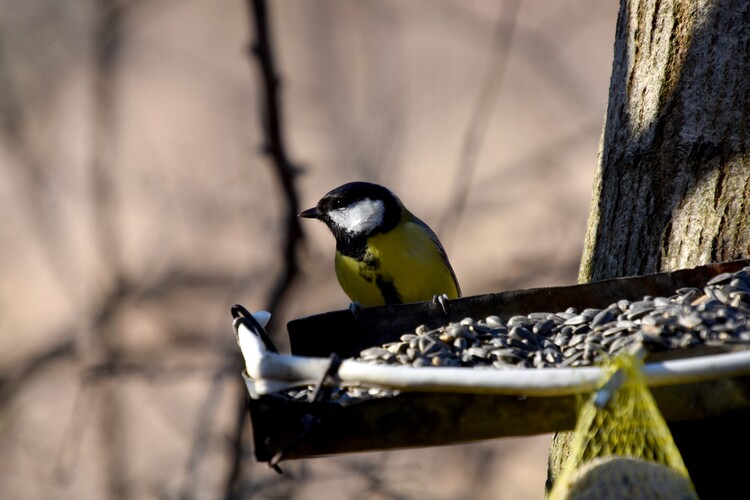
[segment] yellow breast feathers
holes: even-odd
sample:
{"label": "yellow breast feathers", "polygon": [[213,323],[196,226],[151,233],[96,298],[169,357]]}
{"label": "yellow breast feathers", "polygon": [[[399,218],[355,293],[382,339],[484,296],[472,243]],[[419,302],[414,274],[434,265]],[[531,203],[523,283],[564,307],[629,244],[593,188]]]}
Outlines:
{"label": "yellow breast feathers", "polygon": [[443,250],[437,240],[432,238],[430,232],[417,222],[405,221],[386,233],[380,233],[368,238],[366,252],[361,260],[345,256],[337,252],[335,262],[336,275],[343,289],[351,299],[366,307],[388,304],[428,301],[436,295],[446,294],[450,298],[459,298],[460,291],[452,270]]}

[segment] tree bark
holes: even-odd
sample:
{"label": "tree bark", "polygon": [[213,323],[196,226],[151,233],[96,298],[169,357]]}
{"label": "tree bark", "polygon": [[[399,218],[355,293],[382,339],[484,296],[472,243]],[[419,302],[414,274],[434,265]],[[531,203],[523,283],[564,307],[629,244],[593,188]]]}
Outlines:
{"label": "tree bark", "polygon": [[[672,270],[750,256],[750,246],[750,125],[750,2],[723,0],[622,0],[618,18],[608,107],[594,186],[592,204],[579,277],[580,282]],[[749,415],[670,426],[701,498],[720,497],[724,491],[740,491],[742,459],[734,467],[728,451],[735,448],[742,456],[750,443],[747,427],[734,425]],[[564,436],[556,436],[550,456],[550,479],[567,452]]]}
{"label": "tree bark", "polygon": [[750,114],[750,6],[744,1],[702,0],[622,0],[617,29],[609,102],[579,280],[587,281],[676,269],[747,256],[750,251],[749,157],[747,150]]}

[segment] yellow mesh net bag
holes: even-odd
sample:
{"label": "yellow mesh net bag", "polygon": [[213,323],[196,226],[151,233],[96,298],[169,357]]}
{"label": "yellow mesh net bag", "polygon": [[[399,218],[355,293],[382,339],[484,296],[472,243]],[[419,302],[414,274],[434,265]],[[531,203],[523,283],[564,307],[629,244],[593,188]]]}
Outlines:
{"label": "yellow mesh net bag", "polygon": [[604,385],[585,402],[580,410],[568,459],[548,496],[549,500],[614,499],[621,498],[694,499],[698,498],[681,457],[667,426],[647,386],[640,370],[641,362],[635,355],[623,354],[614,358],[604,367],[607,374]]}

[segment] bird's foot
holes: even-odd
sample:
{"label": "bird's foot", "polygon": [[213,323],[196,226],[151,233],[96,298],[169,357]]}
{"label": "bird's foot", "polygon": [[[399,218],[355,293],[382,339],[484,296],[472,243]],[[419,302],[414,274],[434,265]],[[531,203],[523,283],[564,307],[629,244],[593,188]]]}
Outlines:
{"label": "bird's foot", "polygon": [[443,313],[448,314],[447,310],[446,305],[449,299],[447,294],[434,295],[432,299],[432,306],[437,310],[438,305],[442,309]]}
{"label": "bird's foot", "polygon": [[361,312],[362,308],[362,306],[359,302],[355,301],[354,301],[349,304],[349,310],[354,317],[358,316]]}

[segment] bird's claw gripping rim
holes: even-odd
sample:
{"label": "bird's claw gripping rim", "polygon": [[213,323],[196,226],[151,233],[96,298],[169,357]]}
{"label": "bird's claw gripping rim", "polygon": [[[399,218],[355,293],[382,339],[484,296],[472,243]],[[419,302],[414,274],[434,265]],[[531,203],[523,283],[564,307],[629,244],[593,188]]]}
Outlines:
{"label": "bird's claw gripping rim", "polygon": [[445,293],[440,295],[434,295],[432,299],[432,305],[436,310],[439,305],[443,313],[448,314],[447,307],[448,302],[450,298]]}

